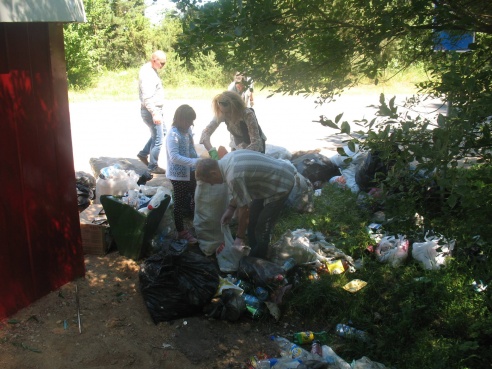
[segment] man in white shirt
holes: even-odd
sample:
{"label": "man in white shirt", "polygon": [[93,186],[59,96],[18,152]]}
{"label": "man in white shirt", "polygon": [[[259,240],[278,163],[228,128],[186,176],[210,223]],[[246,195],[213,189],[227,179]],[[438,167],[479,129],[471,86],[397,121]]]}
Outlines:
{"label": "man in white shirt", "polygon": [[166,128],[163,121],[163,116],[162,112],[164,100],[164,94],[162,82],[157,71],[165,66],[167,60],[164,51],[158,50],[151,55],[151,60],[142,66],[139,72],[139,96],[141,104],[141,116],[144,123],[149,127],[151,134],[150,138],[144,147],[136,156],[147,166],[149,171],[154,174],[165,174],[165,169],[158,166],[158,162],[159,156],[166,132]]}

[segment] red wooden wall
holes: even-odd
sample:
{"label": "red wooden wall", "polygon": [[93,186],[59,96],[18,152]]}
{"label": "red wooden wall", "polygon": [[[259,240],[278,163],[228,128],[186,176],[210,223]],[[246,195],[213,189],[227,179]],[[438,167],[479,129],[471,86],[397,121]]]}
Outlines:
{"label": "red wooden wall", "polygon": [[78,212],[73,161],[62,24],[48,23],[0,23],[0,319],[10,315],[77,277],[83,277],[85,273]]}

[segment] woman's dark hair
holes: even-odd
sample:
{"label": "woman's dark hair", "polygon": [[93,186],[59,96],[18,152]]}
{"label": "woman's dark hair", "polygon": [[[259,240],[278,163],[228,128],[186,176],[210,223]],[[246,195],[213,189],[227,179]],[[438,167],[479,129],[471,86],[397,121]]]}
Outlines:
{"label": "woman's dark hair", "polygon": [[179,129],[183,127],[182,124],[185,123],[193,122],[196,118],[196,114],[194,110],[191,106],[185,104],[178,107],[175,112],[172,125],[178,128]]}

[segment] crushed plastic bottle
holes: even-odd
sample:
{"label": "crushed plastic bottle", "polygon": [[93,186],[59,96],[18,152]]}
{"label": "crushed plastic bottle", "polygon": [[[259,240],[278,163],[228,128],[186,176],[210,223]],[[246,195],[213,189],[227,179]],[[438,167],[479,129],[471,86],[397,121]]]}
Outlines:
{"label": "crushed plastic bottle", "polygon": [[249,294],[243,293],[242,295],[247,306],[255,308],[255,309],[260,308],[261,302],[257,297]]}
{"label": "crushed plastic bottle", "polygon": [[272,369],[292,369],[296,368],[301,364],[301,360],[297,359],[293,359],[285,357],[283,358],[279,358],[276,363],[272,366]]}
{"label": "crushed plastic bottle", "polygon": [[264,288],[259,286],[255,288],[255,296],[261,301],[265,301],[268,299],[269,295],[269,292]]}
{"label": "crushed plastic bottle", "polygon": [[284,357],[288,357],[293,359],[306,360],[311,360],[316,358],[313,354],[294,343],[285,338],[278,336],[272,336],[271,339],[276,342],[280,350],[280,354]]}
{"label": "crushed plastic bottle", "polygon": [[349,364],[337,355],[329,346],[323,344],[322,349],[322,356],[324,361],[331,365],[335,364],[338,369],[351,369],[351,365]]}
{"label": "crushed plastic bottle", "polygon": [[282,266],[282,268],[286,273],[293,269],[296,265],[296,263],[295,259],[291,257],[292,258],[287,259]]}
{"label": "crushed plastic bottle", "polygon": [[352,338],[357,339],[363,341],[368,341],[368,337],[366,332],[357,329],[348,325],[344,324],[337,324],[336,329],[336,333],[341,337]]}

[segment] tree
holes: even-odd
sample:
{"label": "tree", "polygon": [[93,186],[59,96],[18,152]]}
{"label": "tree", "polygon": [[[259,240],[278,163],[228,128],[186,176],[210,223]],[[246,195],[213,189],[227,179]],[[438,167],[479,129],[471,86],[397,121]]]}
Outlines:
{"label": "tree", "polygon": [[277,91],[288,93],[317,93],[326,98],[345,88],[356,85],[361,77],[369,77],[377,83],[382,71],[393,58],[399,58],[405,67],[415,62],[429,60],[435,40],[433,30],[453,30],[457,32],[471,31],[488,33],[492,31],[491,6],[487,0],[472,2],[457,0],[413,0],[376,0],[372,1],[358,0],[274,0],[260,1],[220,0],[203,4],[195,0],[174,0],[187,15],[183,38],[178,45],[181,55],[188,56],[198,52],[215,51],[220,62],[230,69],[234,69],[239,63],[251,75],[269,86],[280,84]]}
{"label": "tree", "polygon": [[65,44],[69,85],[73,87],[88,87],[102,69],[115,70],[113,69],[133,67],[143,62],[149,55],[154,36],[149,21],[144,15],[144,5],[143,0],[83,0],[87,19],[87,23],[75,23],[65,25]]}
{"label": "tree", "polygon": [[105,40],[105,36],[111,23],[111,10],[108,2],[103,0],[85,0],[84,5],[87,19],[87,23],[78,23],[66,24],[64,27],[64,39],[68,78],[69,85],[73,88],[83,88],[90,85],[102,66],[101,61],[104,49]]}
{"label": "tree", "polygon": [[[415,63],[422,63],[428,72],[429,80],[419,85],[421,95],[429,94],[452,102],[452,114],[438,116],[436,121],[399,113],[393,100],[380,99],[379,117],[371,121],[359,121],[360,131],[352,132],[354,124],[342,121],[342,114],[333,119],[321,116],[320,123],[338,129],[349,136],[349,145],[359,143],[394,163],[392,170],[378,182],[394,198],[425,207],[427,195],[420,190],[432,186],[441,212],[461,206],[471,206],[468,194],[474,188],[462,171],[455,170],[463,160],[472,157],[489,168],[491,161],[491,122],[485,118],[492,115],[492,3],[487,0],[470,1],[460,0],[268,0],[222,0],[204,3],[192,0],[174,0],[185,14],[184,33],[177,46],[181,55],[189,57],[199,52],[215,52],[219,61],[227,68],[240,68],[276,92],[292,94],[318,94],[322,103],[357,83],[362,78],[370,78],[377,84],[390,63],[397,61],[402,70]],[[455,41],[471,31],[476,34],[475,42],[469,45],[469,52],[439,51],[441,31],[446,31]],[[492,204],[492,199],[477,197],[474,204]],[[413,216],[416,207],[408,206],[404,211]],[[409,171],[409,163],[416,163],[415,171]],[[487,173],[481,180],[490,183]],[[404,180],[411,185],[403,187]]]}

